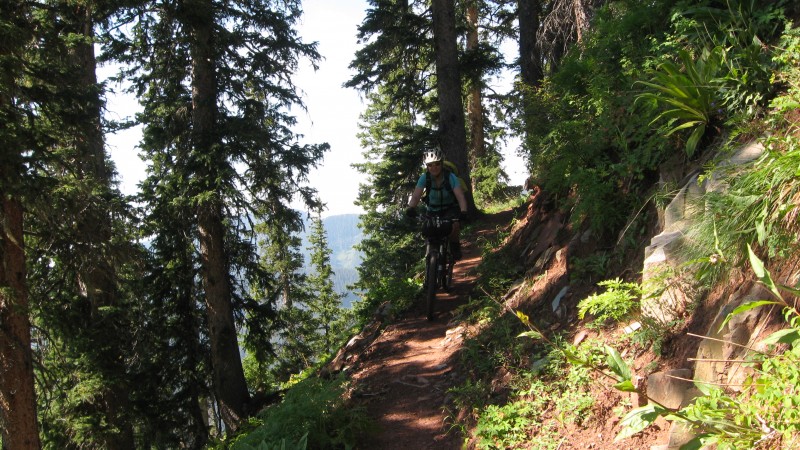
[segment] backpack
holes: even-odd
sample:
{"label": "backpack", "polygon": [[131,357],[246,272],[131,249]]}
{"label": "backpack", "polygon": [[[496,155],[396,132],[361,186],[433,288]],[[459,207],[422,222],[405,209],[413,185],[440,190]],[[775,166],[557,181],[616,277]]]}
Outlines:
{"label": "backpack", "polygon": [[[426,182],[425,194],[422,200],[426,205],[431,206],[429,203],[429,199],[431,190],[439,190],[446,189],[452,196],[453,188],[450,183],[450,174],[452,173],[448,168],[443,168],[443,174],[444,178],[442,186],[438,188],[432,187],[432,178],[429,172],[427,170],[424,177],[426,177],[425,184]],[[438,204],[440,205],[433,205],[439,207],[448,206],[450,205]]]}
{"label": "backpack", "polygon": [[459,175],[458,169],[453,162],[449,160],[445,160],[444,163],[445,169],[449,169],[456,177],[462,189],[462,191],[466,192],[468,191],[468,187],[466,183]]}

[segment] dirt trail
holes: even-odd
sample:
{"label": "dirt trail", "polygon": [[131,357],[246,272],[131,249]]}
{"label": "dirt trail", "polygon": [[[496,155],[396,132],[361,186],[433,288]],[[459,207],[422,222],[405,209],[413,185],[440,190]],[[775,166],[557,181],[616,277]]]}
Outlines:
{"label": "dirt trail", "polygon": [[359,355],[358,362],[351,373],[354,398],[366,407],[371,418],[377,422],[379,429],[376,435],[363,445],[363,449],[460,449],[463,441],[458,432],[449,425],[451,421],[446,410],[447,389],[460,383],[458,352],[461,348],[463,328],[457,323],[451,322],[453,310],[467,302],[476,280],[475,269],[480,262],[479,237],[495,234],[497,227],[510,223],[513,214],[511,210],[482,218],[469,234],[462,236],[463,257],[454,268],[454,286],[450,294],[438,293],[435,321],[427,321],[421,304],[391,324]]}

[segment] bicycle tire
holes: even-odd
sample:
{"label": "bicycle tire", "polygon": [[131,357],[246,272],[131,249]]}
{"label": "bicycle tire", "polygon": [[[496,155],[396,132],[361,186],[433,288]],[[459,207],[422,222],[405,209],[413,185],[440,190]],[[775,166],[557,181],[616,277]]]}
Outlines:
{"label": "bicycle tire", "polygon": [[432,251],[428,257],[426,268],[426,316],[429,321],[433,320],[433,316],[436,299],[436,292],[438,280],[437,278],[438,272],[437,268],[439,256],[436,251]]}
{"label": "bicycle tire", "polygon": [[451,286],[449,277],[451,260],[447,247],[445,247],[444,252],[440,255],[441,261],[441,265],[442,269],[438,275],[440,282],[440,287],[445,291],[449,292]]}
{"label": "bicycle tire", "polygon": [[449,258],[447,263],[446,276],[446,284],[448,292],[452,289],[453,285],[453,274],[455,263],[452,258]]}

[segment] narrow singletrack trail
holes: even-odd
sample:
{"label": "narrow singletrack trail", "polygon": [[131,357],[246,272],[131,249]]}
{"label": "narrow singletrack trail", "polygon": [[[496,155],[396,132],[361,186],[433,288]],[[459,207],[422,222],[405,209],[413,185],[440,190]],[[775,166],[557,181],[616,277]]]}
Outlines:
{"label": "narrow singletrack trail", "polygon": [[513,214],[510,210],[482,218],[461,240],[463,257],[454,268],[454,286],[450,293],[438,293],[435,320],[427,321],[421,300],[404,315],[385,327],[381,334],[363,351],[351,373],[353,398],[367,409],[369,415],[378,425],[378,430],[361,448],[386,450],[455,449],[461,448],[463,439],[452,425],[453,421],[447,408],[449,388],[459,385],[461,377],[458,361],[458,354],[462,347],[464,327],[453,320],[453,310],[467,302],[476,282],[475,270],[480,262],[481,250],[478,238],[496,233],[496,227],[508,224]]}

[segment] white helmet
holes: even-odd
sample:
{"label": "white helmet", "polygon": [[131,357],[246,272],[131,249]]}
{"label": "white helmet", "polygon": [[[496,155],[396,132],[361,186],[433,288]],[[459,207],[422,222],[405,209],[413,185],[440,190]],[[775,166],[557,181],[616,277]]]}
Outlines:
{"label": "white helmet", "polygon": [[443,153],[439,148],[427,151],[424,153],[423,160],[425,165],[435,162],[442,162],[445,158]]}

